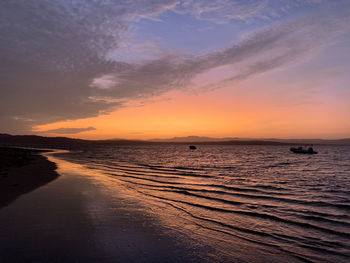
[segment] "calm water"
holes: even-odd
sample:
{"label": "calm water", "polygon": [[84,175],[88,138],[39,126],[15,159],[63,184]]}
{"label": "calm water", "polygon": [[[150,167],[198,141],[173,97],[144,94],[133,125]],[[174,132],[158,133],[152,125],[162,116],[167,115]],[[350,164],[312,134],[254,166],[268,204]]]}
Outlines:
{"label": "calm water", "polygon": [[253,262],[350,262],[350,147],[317,147],[318,155],[299,155],[290,153],[287,146],[198,146],[198,150],[190,151],[187,145],[160,145],[158,146],[125,146],[92,148],[56,155],[56,157],[80,164],[99,173],[101,177],[109,177],[109,184],[114,184],[116,191],[121,191],[140,202],[146,213],[156,218],[169,233],[181,240],[188,240],[190,246],[200,248],[198,253],[203,253],[202,257],[212,261]]}

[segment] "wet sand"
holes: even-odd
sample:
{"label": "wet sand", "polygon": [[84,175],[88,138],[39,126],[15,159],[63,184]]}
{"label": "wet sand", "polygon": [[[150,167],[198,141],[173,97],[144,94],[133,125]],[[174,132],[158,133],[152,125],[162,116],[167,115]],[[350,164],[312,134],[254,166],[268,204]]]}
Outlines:
{"label": "wet sand", "polygon": [[[20,197],[9,205],[0,210],[0,262],[146,262],[205,262],[198,254],[199,247],[193,247],[187,240],[172,236],[160,223],[157,219],[145,214],[138,201],[124,195],[111,187],[106,177],[102,177],[98,174],[90,173],[81,166],[60,160],[48,155],[48,159],[58,164],[57,171],[60,175],[57,179]],[[47,162],[35,162],[23,167],[46,169]],[[38,159],[45,160],[44,156]]]}
{"label": "wet sand", "polygon": [[10,148],[0,147],[0,209],[7,205],[8,205],[22,195],[32,191],[52,181],[58,177],[58,175],[55,171],[57,166],[52,162],[48,161],[46,157],[39,154],[45,151],[19,148]]}

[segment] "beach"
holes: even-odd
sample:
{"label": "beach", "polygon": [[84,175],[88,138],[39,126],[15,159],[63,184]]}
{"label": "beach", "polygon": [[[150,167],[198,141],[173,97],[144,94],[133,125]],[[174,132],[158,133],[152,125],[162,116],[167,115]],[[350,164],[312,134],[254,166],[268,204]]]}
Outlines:
{"label": "beach", "polygon": [[57,166],[53,163],[48,161],[46,157],[39,154],[45,151],[39,150],[19,148],[12,148],[0,147],[0,209],[15,200],[20,196],[36,189],[50,182],[58,177],[58,175],[55,171]]}
{"label": "beach", "polygon": [[[47,157],[34,154],[28,164],[18,167],[12,167],[8,169],[8,175],[18,179],[15,181],[23,190],[9,196],[3,203],[8,205],[0,209],[0,246],[0,262],[124,262],[203,262],[195,253],[198,248],[189,246],[187,241],[172,237],[156,218],[151,217],[145,213],[139,202],[108,187],[108,182],[95,173],[90,172],[82,167],[53,157],[46,153]],[[30,178],[22,179],[26,174],[34,177],[33,173],[40,176],[36,179]],[[57,163],[59,178],[54,171],[55,166],[53,162]]]}

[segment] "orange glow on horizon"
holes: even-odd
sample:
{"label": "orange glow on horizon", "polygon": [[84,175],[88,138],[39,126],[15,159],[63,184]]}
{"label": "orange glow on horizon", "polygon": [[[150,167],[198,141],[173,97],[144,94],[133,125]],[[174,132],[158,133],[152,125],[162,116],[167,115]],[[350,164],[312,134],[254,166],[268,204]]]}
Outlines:
{"label": "orange glow on horizon", "polygon": [[[35,131],[40,135],[51,136],[63,136],[88,139],[112,139],[116,138],[129,139],[144,139],[180,137],[192,135],[214,137],[268,138],[331,138],[330,134],[340,137],[345,136],[350,129],[349,124],[339,132],[339,126],[344,127],[342,121],[344,117],[337,118],[336,112],[330,111],[331,107],[323,107],[316,105],[284,105],[283,100],[269,97],[262,92],[250,91],[244,93],[232,92],[232,88],[225,88],[211,92],[196,94],[186,94],[179,92],[171,92],[158,97],[154,101],[149,101],[144,104],[140,101],[136,101],[107,115],[101,115],[97,117],[61,122],[38,126]],[[43,131],[64,127],[75,128],[93,126],[96,130],[72,134],[43,133]]]}

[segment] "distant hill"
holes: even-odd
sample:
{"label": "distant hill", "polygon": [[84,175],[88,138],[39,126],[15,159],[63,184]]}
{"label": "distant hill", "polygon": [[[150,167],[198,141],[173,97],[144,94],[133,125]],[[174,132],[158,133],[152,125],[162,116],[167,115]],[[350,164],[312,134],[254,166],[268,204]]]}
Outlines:
{"label": "distant hill", "polygon": [[290,144],[311,145],[309,144],[318,145],[350,145],[350,138],[330,140],[328,139],[287,139],[265,138],[227,138],[229,137],[223,138],[218,138],[195,136],[189,136],[185,137],[177,137],[166,139],[153,139],[148,141],[157,142],[175,142],[198,143],[207,143],[211,142],[214,143],[237,144],[272,144],[279,143],[286,144]]}
{"label": "distant hill", "polygon": [[322,145],[350,145],[350,138],[346,138],[342,139],[333,139],[335,140],[327,139],[271,139],[271,141],[277,141],[285,143],[290,143],[303,145],[307,144]]}
{"label": "distant hill", "polygon": [[116,140],[88,140],[78,139],[63,137],[48,137],[33,135],[18,135],[0,134],[0,146],[15,146],[36,147],[59,148],[68,148],[76,146],[86,146],[101,145],[118,144],[122,145],[123,144],[149,144],[150,142],[145,141],[114,139]]}
{"label": "distant hill", "polygon": [[216,138],[195,136],[181,137],[177,137],[169,139],[156,139],[147,141],[137,140],[125,140],[121,139],[103,140],[87,140],[62,137],[46,137],[34,135],[18,135],[0,134],[0,146],[21,146],[30,147],[53,148],[71,148],[83,146],[110,145],[129,145],[152,144],[174,143],[177,144],[201,144],[224,145],[311,145],[309,144],[318,145],[346,145],[350,146],[350,139],[327,140],[321,139],[276,139],[272,138],[266,139],[230,138]]}
{"label": "distant hill", "polygon": [[186,137],[177,137],[166,139],[152,139],[148,141],[157,142],[209,142],[226,141],[231,141],[239,138],[216,138],[197,136],[188,136]]}

